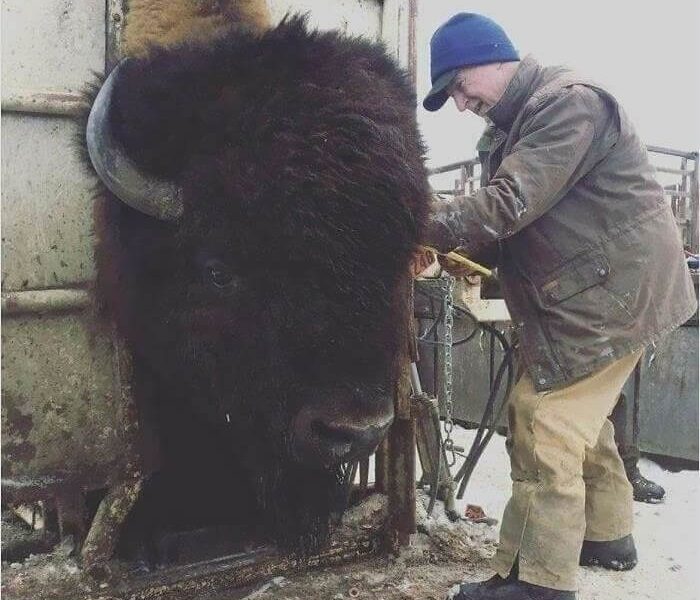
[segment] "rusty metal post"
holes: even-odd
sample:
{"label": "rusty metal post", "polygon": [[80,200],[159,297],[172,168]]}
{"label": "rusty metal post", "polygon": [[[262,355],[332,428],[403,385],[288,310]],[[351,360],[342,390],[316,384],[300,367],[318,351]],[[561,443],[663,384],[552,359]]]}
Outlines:
{"label": "rusty metal post", "polygon": [[133,397],[131,385],[133,374],[132,357],[123,340],[119,339],[113,327],[114,369],[115,389],[119,390],[121,404],[125,411],[124,452],[129,459],[123,479],[114,485],[100,503],[84,542],[81,553],[83,564],[87,570],[93,570],[100,567],[112,557],[118,541],[120,530],[139,496],[146,473],[143,457],[139,449],[139,441],[140,429],[138,412]]}
{"label": "rusty metal post", "polygon": [[[389,548],[394,552],[409,543],[409,536],[416,531],[416,463],[415,459],[416,447],[416,424],[412,409],[410,374],[410,363],[417,361],[413,315],[414,311],[413,284],[412,277],[406,275],[404,290],[407,299],[406,322],[404,333],[403,350],[399,359],[399,375],[395,396],[395,421],[388,435],[389,445],[389,526],[387,530]],[[408,69],[415,90],[417,78],[417,47],[416,28],[418,0],[409,0],[408,46],[409,50]]]}
{"label": "rusty metal post", "polygon": [[390,509],[390,520],[388,545],[391,551],[396,552],[399,547],[408,545],[410,535],[416,531],[415,490],[415,474],[416,470],[415,451],[416,424],[414,419],[398,419],[394,425],[389,435],[390,456],[391,460],[389,497]]}
{"label": "rusty metal post", "polygon": [[122,40],[124,31],[125,17],[127,9],[126,4],[126,0],[108,0],[106,14],[106,32],[105,73],[110,72],[121,58],[122,52]]}
{"label": "rusty metal post", "polygon": [[389,447],[387,438],[385,438],[378,447],[375,456],[375,491],[378,493],[387,493],[388,483]]}
{"label": "rusty metal post", "polygon": [[142,479],[136,477],[134,480],[123,483],[113,487],[101,502],[85,540],[81,554],[84,567],[89,571],[101,567],[112,557],[119,537],[119,533],[124,522],[135,503],[141,491]]}
{"label": "rusty metal post", "polygon": [[408,17],[409,21],[408,26],[408,71],[410,75],[414,91],[417,87],[417,48],[416,25],[418,13],[418,0],[409,0],[408,5],[409,13]]}
{"label": "rusty metal post", "polygon": [[698,251],[699,232],[698,221],[698,215],[700,207],[699,202],[699,157],[696,151],[693,158],[695,165],[690,182],[690,246],[692,252],[697,253]]}
{"label": "rusty metal post", "polygon": [[416,359],[416,354],[413,315],[413,283],[411,278],[407,276],[405,290],[407,300],[406,323],[403,345],[404,350],[399,359],[399,375],[395,393],[395,421],[388,435],[389,449],[388,482],[389,510],[390,514],[387,532],[387,544],[390,551],[397,552],[400,547],[408,544],[410,535],[416,531],[416,489],[416,424],[412,406],[410,372],[410,363]]}

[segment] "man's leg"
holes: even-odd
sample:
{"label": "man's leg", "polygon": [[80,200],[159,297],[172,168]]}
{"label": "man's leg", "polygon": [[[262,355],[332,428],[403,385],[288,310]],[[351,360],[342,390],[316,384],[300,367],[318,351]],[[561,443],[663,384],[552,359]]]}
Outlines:
{"label": "man's leg", "polygon": [[585,539],[592,541],[607,541],[616,540],[631,533],[632,529],[632,488],[627,478],[622,460],[615,444],[612,422],[605,420],[596,445],[586,450],[583,468],[583,475],[585,483],[585,503],[586,525]]}
{"label": "man's leg", "polygon": [[586,528],[585,511],[586,505],[583,466],[587,450],[596,446],[602,430],[624,384],[640,355],[640,351],[624,358],[565,388],[543,393],[536,393],[528,376],[523,376],[514,390],[509,406],[510,444],[513,491],[504,513],[499,546],[493,565],[502,578],[507,577],[518,557],[519,580],[556,590],[574,590],[581,546]]}
{"label": "man's leg", "polygon": [[634,378],[627,383],[625,390],[629,393],[622,393],[610,417],[615,429],[615,441],[629,481],[632,485],[634,499],[641,502],[656,503],[661,502],[665,495],[665,491],[663,487],[644,477],[637,466],[640,455],[638,438],[639,424],[639,406],[640,364],[638,363],[634,371]]}
{"label": "man's leg", "polygon": [[614,439],[618,449],[619,455],[623,462],[625,470],[628,473],[635,468],[640,455],[638,446],[632,427],[634,418],[633,411],[633,404],[624,392],[622,392],[609,418],[614,426]]}
{"label": "man's leg", "polygon": [[613,425],[609,419],[604,424],[596,446],[587,450],[583,467],[586,495],[586,530],[579,564],[586,566],[600,566],[615,570],[630,570],[637,564],[637,554],[632,535],[632,487],[629,482],[614,437]]}

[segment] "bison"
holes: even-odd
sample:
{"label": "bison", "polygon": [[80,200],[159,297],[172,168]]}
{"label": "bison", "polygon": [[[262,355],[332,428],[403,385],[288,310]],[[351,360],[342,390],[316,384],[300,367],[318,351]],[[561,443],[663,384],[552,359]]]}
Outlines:
{"label": "bison", "polygon": [[96,294],[103,319],[115,325],[134,357],[133,389],[142,420],[154,429],[160,450],[159,471],[153,476],[132,516],[155,529],[191,529],[215,523],[241,536],[255,535],[303,552],[315,549],[326,539],[331,515],[342,508],[342,465],[373,452],[392,422],[399,347],[409,310],[406,291],[409,265],[426,223],[430,195],[410,80],[380,45],[338,33],[312,31],[303,16],[288,16],[277,26],[260,32],[232,22],[212,39],[152,48],[142,56],[123,60],[95,90],[86,118],[85,155],[100,181]]}

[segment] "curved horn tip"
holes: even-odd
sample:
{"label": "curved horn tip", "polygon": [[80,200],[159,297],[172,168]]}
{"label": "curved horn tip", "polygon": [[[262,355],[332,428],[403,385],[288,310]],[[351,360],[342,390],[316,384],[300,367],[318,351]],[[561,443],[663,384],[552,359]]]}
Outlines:
{"label": "curved horn tip", "polygon": [[123,73],[124,67],[129,59],[124,59],[119,62],[106,79],[94,101],[88,118],[86,136],[88,154],[97,175],[110,192],[126,204],[143,213],[161,220],[174,220],[182,216],[184,209],[182,188],[174,182],[154,177],[141,171],[114,137],[111,130],[109,115],[111,108],[114,89]]}

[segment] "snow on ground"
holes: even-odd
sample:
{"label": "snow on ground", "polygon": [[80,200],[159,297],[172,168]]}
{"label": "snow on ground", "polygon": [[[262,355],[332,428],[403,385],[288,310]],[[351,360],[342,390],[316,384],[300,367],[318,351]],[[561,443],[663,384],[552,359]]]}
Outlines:
{"label": "snow on ground", "polygon": [[[621,600],[654,598],[660,600],[699,600],[700,593],[700,479],[697,471],[668,472],[649,460],[642,458],[639,464],[642,474],[666,488],[666,500],[660,504],[634,503],[635,521],[633,534],[635,538],[639,559],[637,567],[632,571],[619,573],[597,568],[580,568],[578,600]],[[510,493],[509,463],[505,448],[505,438],[496,435],[491,440],[476,468],[459,507],[462,515],[467,503],[480,505],[488,516],[500,519]],[[456,427],[453,433],[457,445],[469,446],[475,432]]]}
{"label": "snow on ground", "polygon": [[[381,600],[442,600],[450,586],[461,580],[480,581],[491,576],[487,560],[494,552],[498,526],[477,525],[463,521],[453,525],[445,517],[442,505],[437,503],[432,517],[426,521],[424,509],[419,505],[417,512],[419,531],[399,557],[380,556],[338,567],[299,574],[260,586],[244,598],[258,600],[342,600],[350,598]],[[697,471],[669,472],[643,458],[639,464],[643,474],[666,488],[667,498],[664,503],[655,505],[635,503],[635,535],[640,561],[634,570],[622,573],[593,568],[580,568],[578,600],[700,600],[699,519],[700,482]],[[500,520],[510,492],[509,463],[503,437],[494,436],[478,464],[458,508],[462,515],[467,504],[482,506],[487,516]],[[456,445],[469,448],[475,432],[455,427],[453,434]],[[421,494],[418,501],[424,503],[427,499]],[[224,600],[233,600],[230,594]]]}

